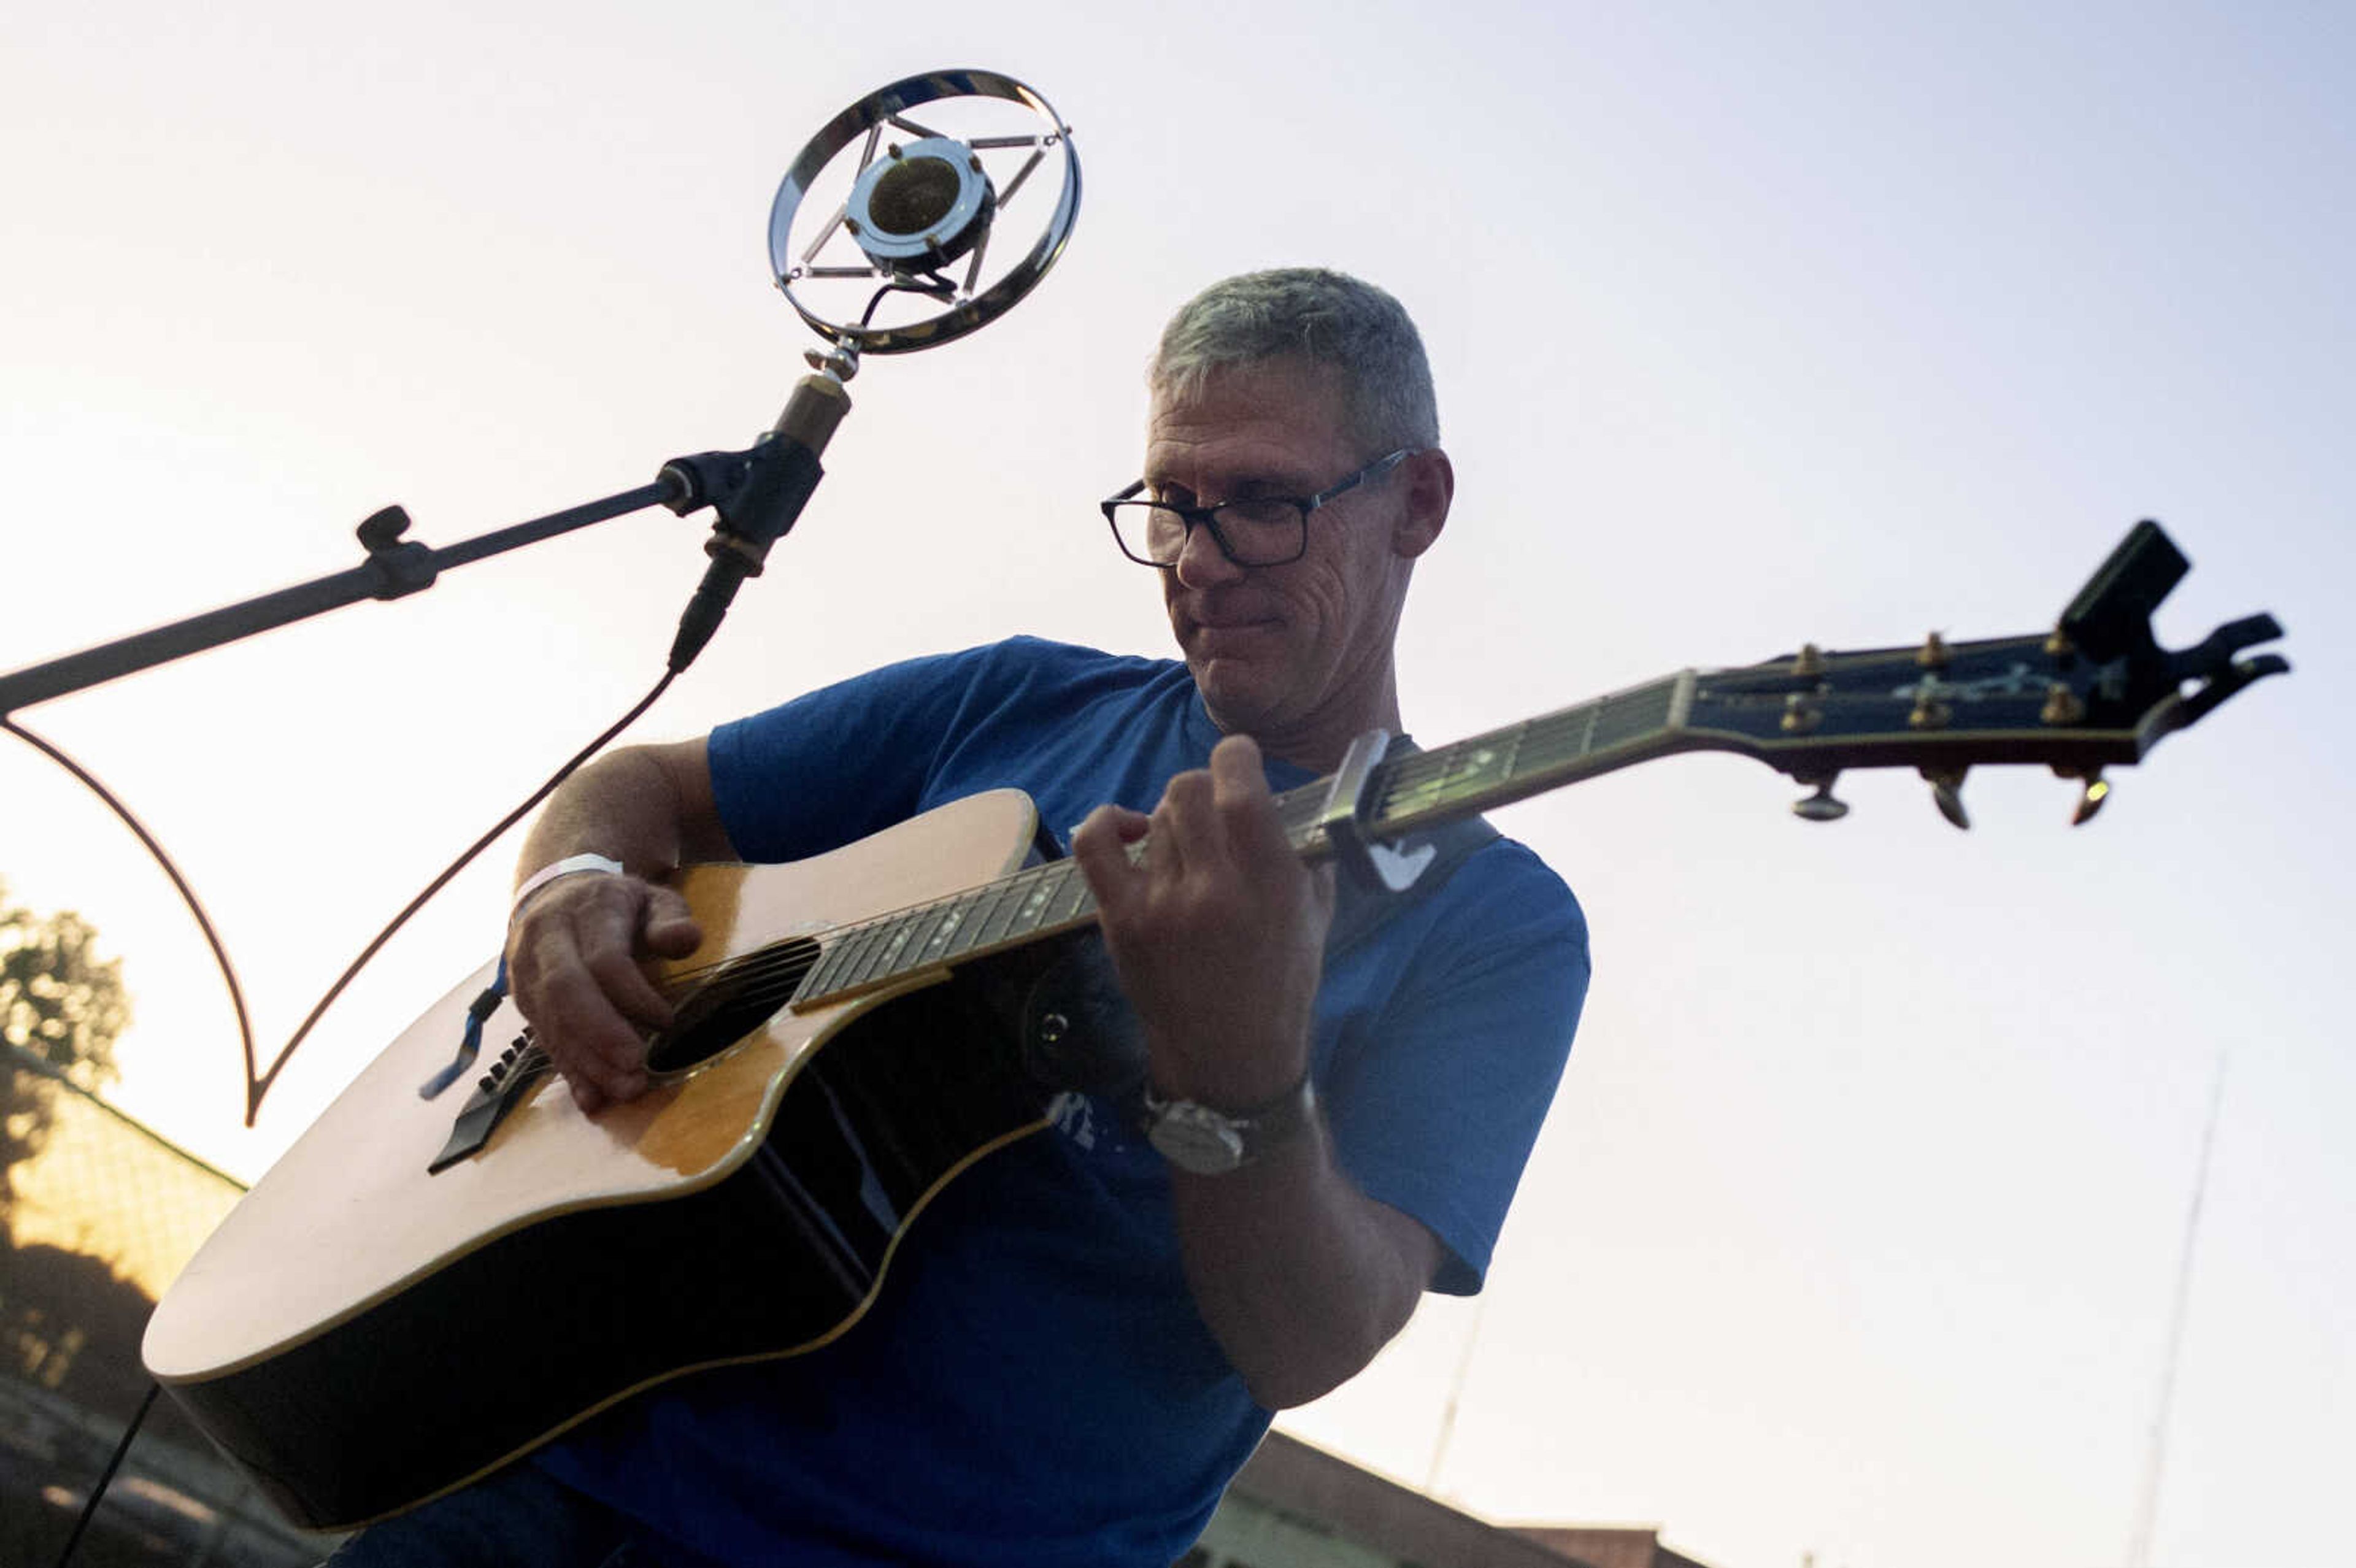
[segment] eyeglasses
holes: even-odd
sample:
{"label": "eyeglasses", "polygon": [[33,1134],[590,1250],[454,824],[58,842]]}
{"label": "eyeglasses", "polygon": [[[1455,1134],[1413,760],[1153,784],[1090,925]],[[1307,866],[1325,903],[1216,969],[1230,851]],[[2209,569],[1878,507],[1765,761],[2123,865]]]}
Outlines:
{"label": "eyeglasses", "polygon": [[1419,449],[1394,451],[1307,498],[1260,497],[1231,501],[1205,507],[1136,498],[1147,485],[1142,478],[1099,505],[1124,555],[1141,564],[1164,568],[1176,565],[1195,526],[1205,526],[1226,559],[1240,568],[1269,567],[1291,562],[1305,553],[1308,515],[1351,490],[1382,477]]}

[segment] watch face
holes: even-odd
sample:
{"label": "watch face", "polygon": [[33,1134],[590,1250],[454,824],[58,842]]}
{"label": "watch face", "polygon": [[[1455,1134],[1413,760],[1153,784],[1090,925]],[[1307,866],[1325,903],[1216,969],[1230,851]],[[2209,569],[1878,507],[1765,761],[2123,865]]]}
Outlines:
{"label": "watch face", "polygon": [[1244,1161],[1244,1140],[1226,1118],[1200,1105],[1182,1102],[1165,1106],[1148,1131],[1149,1141],[1171,1163],[1193,1174],[1217,1175],[1237,1168]]}

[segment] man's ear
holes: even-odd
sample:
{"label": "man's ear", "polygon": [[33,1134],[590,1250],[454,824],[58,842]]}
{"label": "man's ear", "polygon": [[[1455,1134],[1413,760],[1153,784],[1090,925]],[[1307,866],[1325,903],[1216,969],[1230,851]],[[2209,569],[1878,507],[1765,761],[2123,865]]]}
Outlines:
{"label": "man's ear", "polygon": [[1451,505],[1454,485],[1452,465],[1444,451],[1435,447],[1408,457],[1401,465],[1401,481],[1407,503],[1394,534],[1394,552],[1406,560],[1419,557],[1431,547],[1442,531]]}

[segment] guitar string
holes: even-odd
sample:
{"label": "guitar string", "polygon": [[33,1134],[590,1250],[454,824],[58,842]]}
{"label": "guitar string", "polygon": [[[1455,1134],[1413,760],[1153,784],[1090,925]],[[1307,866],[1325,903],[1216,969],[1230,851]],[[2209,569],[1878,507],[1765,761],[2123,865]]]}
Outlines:
{"label": "guitar string", "polygon": [[[900,924],[916,928],[938,920],[960,901],[973,901],[977,912],[991,897],[1001,900],[1023,885],[1048,882],[1071,874],[1072,861],[1060,861],[1034,868],[961,893],[852,922],[816,938],[805,937],[675,972],[659,987],[668,999],[680,1000],[737,971],[749,976],[764,964],[790,965],[800,955],[782,954],[799,941],[819,940],[822,950],[793,976],[795,986],[857,938]],[[1387,770],[1385,798],[1395,801],[1419,791],[1444,790],[1462,753],[1480,742],[1501,743],[1509,729],[1435,752],[1415,753]],[[1276,799],[1280,814],[1300,819],[1290,825],[1299,834],[1314,826],[1313,813],[1322,801],[1321,786],[1313,784],[1287,793]],[[1520,725],[1522,744],[1552,730],[1566,730],[1586,712],[1582,708]],[[1028,934],[1019,908],[1001,933],[1001,937]],[[899,971],[904,966],[896,963],[865,980],[880,978]]]}
{"label": "guitar string", "polygon": [[[670,999],[681,999],[734,970],[751,974],[763,963],[791,964],[801,956],[791,950],[806,940],[821,943],[820,951],[799,971],[797,982],[860,936],[903,924],[914,928],[937,921],[961,901],[972,902],[976,913],[991,898],[1001,899],[1025,884],[1050,882],[1071,874],[1072,861],[1060,861],[1023,870],[973,890],[854,921],[818,936],[806,936],[675,972],[658,987]],[[1513,726],[1434,751],[1416,753],[1385,770],[1384,799],[1393,803],[1421,793],[1444,792],[1454,783],[1461,761],[1473,748],[1514,743],[1544,758],[1579,723],[1613,701],[1609,699]],[[1314,825],[1312,814],[1323,799],[1319,784],[1292,790],[1276,798],[1280,814],[1301,818],[1295,826],[1304,831]],[[1000,937],[1026,934],[1020,909],[1007,922]],[[1631,697],[1654,697],[1659,687],[1627,694]]]}
{"label": "guitar string", "polygon": [[[717,986],[727,986],[731,994],[715,1001],[715,1010],[752,1008],[771,1011],[788,1001],[830,958],[844,953],[859,939],[900,924],[913,933],[937,923],[962,903],[971,906],[960,915],[958,932],[986,929],[1001,912],[992,906],[1032,883],[1029,892],[1050,891],[1050,896],[1034,909],[1032,897],[1023,897],[991,942],[958,946],[954,935],[946,950],[929,954],[921,946],[913,961],[905,955],[850,984],[865,986],[943,959],[964,956],[974,947],[1033,933],[1041,923],[1034,918],[1055,905],[1054,891],[1040,886],[1073,876],[1074,862],[1061,861],[1033,868],[978,889],[847,924],[819,937],[806,934],[672,974],[657,987],[673,1003],[688,1003]],[[1312,826],[1321,797],[1314,784],[1279,798],[1280,810],[1290,807],[1303,830]],[[1423,784],[1445,785],[1450,763],[1446,754],[1419,753],[1412,762],[1430,764],[1399,772],[1421,774]],[[850,965],[855,970],[873,961],[873,955]]]}
{"label": "guitar string", "polygon": [[[831,952],[838,952],[857,936],[902,924],[915,930],[937,921],[960,901],[979,901],[984,895],[994,894],[1002,899],[1006,893],[1023,886],[1051,894],[1041,905],[1043,911],[1053,906],[1071,890],[1041,886],[1077,876],[1076,861],[1059,860],[1026,869],[977,888],[946,897],[862,918],[828,931],[821,939]],[[706,974],[751,955],[739,955],[676,973],[675,978],[689,978]],[[1023,905],[1010,916],[1004,934],[1014,934],[1026,918]],[[1078,908],[1092,907],[1091,900]]]}
{"label": "guitar string", "polygon": [[[1001,901],[1026,883],[1045,883],[1072,875],[1072,862],[1065,861],[1032,869],[975,890],[843,925],[821,939],[803,938],[675,973],[659,987],[669,999],[683,1000],[712,985],[742,978],[739,998],[747,1002],[787,997],[831,957],[843,952],[859,938],[900,924],[913,931],[939,921],[962,901],[971,905],[968,914],[980,914],[992,898]],[[1398,797],[1416,789],[1446,786],[1457,753],[1471,741],[1436,752],[1419,753],[1398,763],[1385,795]],[[1279,812],[1301,818],[1295,826],[1302,831],[1313,826],[1313,812],[1322,800],[1318,785],[1309,785],[1278,797]],[[1029,934],[1023,911],[1019,906],[1000,933],[1000,938]],[[861,985],[916,966],[895,960],[875,974],[860,977]],[[971,948],[957,946],[953,938],[950,949],[931,957],[964,956]],[[820,940],[820,950],[814,955],[798,947],[799,942]],[[1552,728],[1567,729],[1573,714],[1553,716]],[[1549,722],[1543,720],[1519,727],[1526,732],[1540,732]],[[1481,739],[1497,744],[1509,731]],[[993,907],[982,920],[984,925],[999,912]]]}
{"label": "guitar string", "polygon": [[[1382,769],[1384,803],[1395,805],[1415,795],[1442,795],[1467,778],[1461,765],[1480,750],[1513,746],[1524,758],[1498,778],[1500,782],[1525,777],[1545,766],[1577,758],[1664,727],[1651,712],[1665,704],[1675,684],[1665,680],[1494,731],[1434,750],[1415,753]],[[831,951],[860,935],[900,923],[916,925],[938,917],[960,901],[1000,896],[1023,883],[1051,880],[1070,873],[1073,862],[1058,860],[950,896],[866,917],[831,930],[823,939]],[[1323,797],[1322,781],[1278,795],[1276,805],[1295,834],[1311,829]],[[751,955],[739,955],[676,973],[672,982],[699,982]],[[1837,692],[1820,694],[1818,701],[1837,705],[1889,702],[1890,698]],[[1588,730],[1575,743],[1564,745],[1582,725]],[[1015,934],[1019,913],[1002,934]]]}
{"label": "guitar string", "polygon": [[[723,982],[737,986],[733,995],[717,1004],[774,1008],[791,998],[811,976],[861,939],[900,924],[913,933],[967,904],[941,950],[893,957],[873,974],[835,976],[833,990],[870,985],[928,964],[967,956],[976,948],[1034,933],[1042,923],[1035,918],[1067,891],[1044,886],[1076,874],[1069,860],[1030,868],[977,889],[850,923],[819,936],[805,935],[673,973],[657,987],[669,1001],[686,1002]],[[1430,809],[1470,784],[1509,783],[1660,731],[1676,682],[1672,677],[1399,759],[1379,770],[1381,815]],[[1315,828],[1325,780],[1276,796],[1289,837],[1303,842]],[[1889,703],[1890,696],[1841,691],[1816,693],[1819,704],[1837,708]],[[958,943],[965,931],[985,927],[1004,913],[1003,923],[989,942]],[[1483,752],[1507,751],[1507,766],[1491,775]],[[1020,889],[1025,895],[1009,913],[1001,906]],[[872,951],[848,966],[864,968],[879,955]],[[1033,895],[1048,895],[1035,909]]]}
{"label": "guitar string", "polygon": [[[1604,718],[1631,717],[1639,720],[1632,734],[1662,727],[1649,716],[1653,708],[1665,705],[1676,683],[1667,679],[1523,721],[1402,760],[1389,773],[1394,792],[1401,795],[1448,783],[1462,760],[1477,752],[1515,745],[1526,751],[1535,742],[1543,752],[1593,719],[1596,736],[1607,734]],[[1508,776],[1522,776],[1532,770],[1516,766]],[[1573,748],[1573,755],[1593,749],[1590,743]]]}
{"label": "guitar string", "polygon": [[[969,901],[978,913],[987,894],[1001,901],[1022,885],[1053,883],[1073,863],[1063,861],[1031,869],[962,893],[853,922],[819,936],[806,935],[674,973],[657,986],[668,999],[682,999],[711,984],[717,984],[732,968],[756,973],[763,965],[791,965],[803,956],[798,949],[802,943],[819,944],[819,950],[794,977],[795,987],[830,956],[843,952],[856,938],[902,924],[913,931],[937,923],[958,903]],[[1010,915],[999,938],[1030,934],[1039,927],[1037,920],[1026,920],[1027,897]],[[862,978],[862,985],[918,965],[895,962],[887,968]],[[933,955],[932,960],[966,956],[972,949],[969,947]],[[1042,904],[1040,913],[1058,901],[1052,895]]]}
{"label": "guitar string", "polygon": [[[1060,861],[1020,872],[980,888],[845,924],[819,938],[805,936],[673,973],[657,987],[668,1000],[683,1003],[715,985],[731,984],[734,995],[717,1005],[766,1006],[787,999],[830,959],[847,952],[859,939],[898,925],[913,933],[936,923],[965,903],[958,931],[987,929],[1011,894],[1025,893],[990,941],[959,944],[955,935],[940,952],[919,948],[915,961],[895,957],[873,974],[836,977],[863,986],[932,962],[968,955],[975,947],[1033,933],[1043,923],[1038,919],[1071,891],[1045,886],[1076,875],[1073,861]],[[1322,798],[1319,787],[1312,784],[1278,797],[1279,811],[1296,817],[1294,837],[1314,825],[1313,814]],[[1444,775],[1444,764],[1421,770],[1436,780]],[[850,965],[854,971],[873,962],[873,954]],[[1081,913],[1091,901],[1083,901],[1070,913]],[[978,924],[966,923],[970,916],[980,916]],[[819,943],[815,954],[803,944]]]}
{"label": "guitar string", "polygon": [[[873,973],[830,982],[835,992],[873,984],[930,964],[967,956],[976,948],[1036,933],[1043,915],[1070,891],[1044,886],[1075,875],[1075,863],[1067,860],[1034,867],[958,894],[852,922],[820,937],[805,934],[675,973],[657,987],[669,1001],[686,1002],[728,979],[743,984],[715,1007],[758,1007],[767,1015],[791,999],[814,975],[862,937],[903,924],[911,933],[966,904],[956,923],[919,948],[916,962],[896,955]],[[1512,783],[1663,730],[1676,681],[1672,677],[1406,757],[1379,770],[1378,816],[1429,808],[1471,784]],[[1315,830],[1328,780],[1279,795],[1275,802],[1289,838],[1304,848]],[[1837,708],[1890,703],[1888,696],[1839,691],[1815,693],[1818,704]],[[968,929],[985,929],[1004,916],[991,938],[958,945],[957,938]],[[1488,777],[1489,752],[1505,750],[1505,766]],[[873,950],[844,966],[863,969],[880,955]],[[1031,884],[1011,912],[1002,909],[1007,897]],[[1085,894],[1066,919],[1093,903]],[[944,933],[949,942],[938,951],[927,952]]]}

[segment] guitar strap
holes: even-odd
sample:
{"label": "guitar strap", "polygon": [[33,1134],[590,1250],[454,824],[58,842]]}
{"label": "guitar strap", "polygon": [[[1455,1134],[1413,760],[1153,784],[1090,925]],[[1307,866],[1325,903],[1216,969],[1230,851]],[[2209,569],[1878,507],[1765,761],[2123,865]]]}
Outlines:
{"label": "guitar strap", "polygon": [[[1344,873],[1337,878],[1336,907],[1323,953],[1328,965],[1373,935],[1392,919],[1442,887],[1468,856],[1502,836],[1482,817],[1474,816],[1445,824],[1428,833],[1404,837],[1392,847],[1410,856],[1430,846],[1435,856],[1406,891],[1393,892],[1373,889]],[[1387,757],[1415,754],[1419,749],[1404,735],[1393,739]]]}

